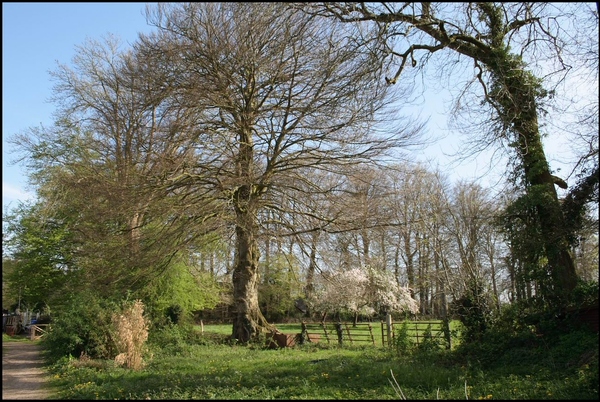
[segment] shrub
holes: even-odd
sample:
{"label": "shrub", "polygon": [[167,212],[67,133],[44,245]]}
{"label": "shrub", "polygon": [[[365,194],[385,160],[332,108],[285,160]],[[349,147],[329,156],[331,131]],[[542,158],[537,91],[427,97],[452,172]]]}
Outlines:
{"label": "shrub", "polygon": [[72,295],[60,310],[54,312],[51,329],[42,340],[48,359],[55,361],[63,357],[77,357],[84,355],[94,359],[113,359],[116,354],[116,346],[111,335],[110,326],[112,312],[118,308],[114,302],[96,296],[88,292]]}
{"label": "shrub", "polygon": [[431,324],[429,324],[423,334],[423,338],[422,342],[418,345],[418,349],[423,352],[433,352],[438,351],[444,348],[445,341],[442,339],[433,336]]}
{"label": "shrub", "polygon": [[408,322],[404,321],[400,327],[396,331],[394,335],[393,344],[398,355],[403,355],[409,353],[413,349],[414,345],[410,338],[408,330]]}
{"label": "shrub", "polygon": [[176,324],[171,323],[158,327],[154,327],[149,334],[148,343],[153,352],[173,356],[180,356],[186,354],[190,345],[209,344],[222,343],[226,335],[212,334],[202,334],[194,328],[194,326],[188,323]]}
{"label": "shrub", "polygon": [[486,290],[481,282],[476,280],[473,280],[467,283],[467,288],[463,296],[453,302],[452,308],[454,313],[462,323],[464,328],[461,340],[466,343],[476,342],[480,341],[491,323],[492,315],[492,305],[489,293]]}
{"label": "shrub", "polygon": [[166,315],[170,321],[174,324],[178,324],[181,322],[184,315],[184,309],[179,305],[172,305],[168,307],[166,311]]}

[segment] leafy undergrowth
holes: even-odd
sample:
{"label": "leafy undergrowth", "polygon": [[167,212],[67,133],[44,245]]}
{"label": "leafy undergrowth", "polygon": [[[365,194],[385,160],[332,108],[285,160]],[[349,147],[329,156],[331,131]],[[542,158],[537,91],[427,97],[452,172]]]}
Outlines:
{"label": "leafy undergrowth", "polygon": [[396,352],[370,345],[341,347],[319,344],[298,345],[292,348],[268,349],[261,345],[243,346],[226,344],[223,337],[208,332],[191,342],[166,342],[166,337],[160,338],[161,347],[154,346],[152,355],[147,357],[148,365],[140,372],[117,367],[110,361],[64,359],[52,365],[53,383],[59,391],[57,399],[381,399],[598,399],[598,334],[578,334],[564,337],[550,348],[524,348],[497,355],[493,362],[483,362],[471,357],[459,356],[447,351],[414,351],[399,356]]}

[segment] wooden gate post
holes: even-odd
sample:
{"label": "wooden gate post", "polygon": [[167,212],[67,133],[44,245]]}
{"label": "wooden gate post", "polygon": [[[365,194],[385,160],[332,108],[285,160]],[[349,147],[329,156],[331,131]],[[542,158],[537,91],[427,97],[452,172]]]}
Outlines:
{"label": "wooden gate post", "polygon": [[301,323],[301,328],[300,339],[299,343],[302,344],[307,343],[305,342],[310,341],[306,324],[303,320]]}
{"label": "wooden gate post", "polygon": [[388,346],[391,347],[393,346],[392,339],[392,318],[390,313],[387,313],[386,316],[386,322],[387,336]]}
{"label": "wooden gate post", "polygon": [[444,336],[446,340],[446,348],[449,350],[453,349],[452,348],[452,341],[450,327],[450,323],[448,318],[444,318],[442,323]]}
{"label": "wooden gate post", "polygon": [[335,324],[338,340],[338,342],[340,346],[343,344],[343,331],[341,322],[339,322]]}

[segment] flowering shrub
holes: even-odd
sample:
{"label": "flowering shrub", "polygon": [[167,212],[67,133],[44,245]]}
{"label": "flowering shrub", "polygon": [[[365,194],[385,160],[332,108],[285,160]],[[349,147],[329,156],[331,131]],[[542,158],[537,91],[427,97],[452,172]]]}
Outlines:
{"label": "flowering shrub", "polygon": [[348,312],[371,316],[378,311],[399,312],[409,312],[414,314],[418,312],[418,302],[412,298],[408,287],[399,285],[393,275],[389,272],[368,266],[363,268],[355,268],[348,270],[323,273],[316,284],[315,289],[308,302],[313,310],[321,312]]}
{"label": "flowering shrub", "polygon": [[419,306],[417,301],[411,297],[410,289],[406,286],[402,286],[398,284],[393,274],[387,271],[379,270],[372,267],[367,267],[370,281],[367,287],[371,293],[369,298],[374,304],[384,310],[391,312],[409,312],[415,315],[419,310]]}

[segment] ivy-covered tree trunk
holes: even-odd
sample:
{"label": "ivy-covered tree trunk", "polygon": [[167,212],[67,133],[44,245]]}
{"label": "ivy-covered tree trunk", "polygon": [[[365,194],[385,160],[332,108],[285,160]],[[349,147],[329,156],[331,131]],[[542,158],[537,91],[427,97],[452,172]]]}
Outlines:
{"label": "ivy-covered tree trunk", "polygon": [[[473,58],[477,67],[481,62],[491,77],[490,85],[484,85],[486,99],[497,111],[502,129],[511,134],[509,146],[515,148],[519,163],[520,175],[524,183],[528,206],[533,208],[536,212],[540,233],[536,243],[540,245],[547,259],[547,271],[550,275],[552,284],[551,293],[563,300],[577,284],[577,276],[569,245],[567,222],[562,212],[555,185],[557,179],[552,174],[543,147],[538,121],[540,108],[539,101],[548,96],[539,79],[530,72],[520,56],[510,52],[509,48],[504,42],[509,28],[505,23],[502,8],[492,3],[477,3],[485,18],[489,29],[489,46],[463,47],[451,41],[447,43],[448,38],[438,32],[435,35],[453,49]],[[558,181],[566,189],[566,183]],[[483,69],[479,66],[480,71],[479,80]]]}
{"label": "ivy-covered tree trunk", "polygon": [[538,99],[545,96],[537,79],[525,69],[519,58],[500,49],[486,63],[493,73],[493,88],[488,94],[490,99],[497,107],[506,125],[510,126],[516,138],[511,145],[516,148],[520,161],[528,205],[536,210],[540,231],[539,244],[544,248],[548,263],[548,270],[551,276],[554,294],[562,298],[576,287],[577,277],[573,260],[569,250],[567,223],[563,215],[555,186],[555,179],[550,170],[543,147],[538,122]]}

